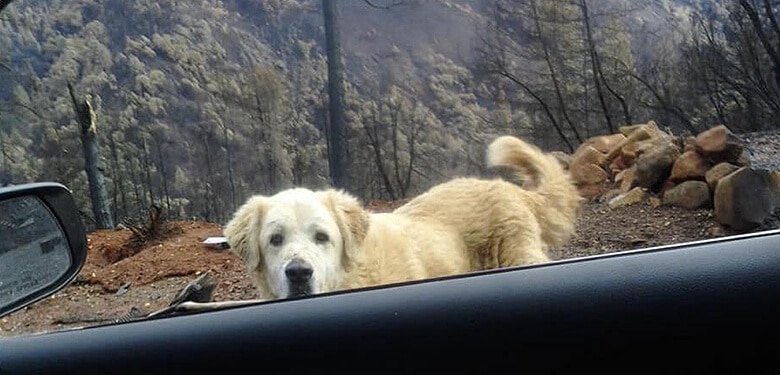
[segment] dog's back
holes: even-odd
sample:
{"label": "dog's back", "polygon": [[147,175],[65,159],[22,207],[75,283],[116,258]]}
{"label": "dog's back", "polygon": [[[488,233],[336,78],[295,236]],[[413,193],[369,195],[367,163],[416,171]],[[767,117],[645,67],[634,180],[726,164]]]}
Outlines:
{"label": "dog's back", "polygon": [[405,216],[392,213],[371,213],[368,231],[361,244],[361,253],[353,260],[353,265],[345,276],[343,287],[347,289],[358,287],[396,283],[467,272],[471,268],[467,253],[467,248],[460,235],[440,222],[431,220],[413,220]]}
{"label": "dog's back", "polygon": [[433,219],[453,227],[462,234],[471,252],[472,268],[482,269],[549,261],[547,249],[565,244],[574,232],[575,221],[582,199],[567,174],[557,161],[534,146],[514,137],[505,136],[497,139],[490,144],[487,153],[487,167],[500,170],[501,179],[458,178],[436,186],[397,209],[394,213],[418,218]]}

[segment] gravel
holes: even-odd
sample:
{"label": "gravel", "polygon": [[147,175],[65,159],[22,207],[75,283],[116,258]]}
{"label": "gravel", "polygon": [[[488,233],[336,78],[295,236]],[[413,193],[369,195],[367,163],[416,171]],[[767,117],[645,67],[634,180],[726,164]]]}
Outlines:
{"label": "gravel", "polygon": [[767,131],[748,133],[743,133],[738,135],[744,142],[751,161],[751,166],[756,169],[764,169],[780,171],[780,131]]}

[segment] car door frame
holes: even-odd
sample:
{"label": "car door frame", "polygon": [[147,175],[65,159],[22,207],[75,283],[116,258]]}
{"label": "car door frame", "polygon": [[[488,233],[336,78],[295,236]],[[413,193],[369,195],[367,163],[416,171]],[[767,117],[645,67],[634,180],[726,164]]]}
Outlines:
{"label": "car door frame", "polygon": [[543,373],[585,373],[734,372],[739,373],[778,372],[780,299],[780,230],[754,234],[559,261],[546,264],[518,267],[286,300],[270,301],[251,306],[181,316],[0,339],[0,373],[84,374],[89,373],[228,373],[250,370],[259,373],[418,373],[430,371],[438,373],[490,372],[501,371]]}

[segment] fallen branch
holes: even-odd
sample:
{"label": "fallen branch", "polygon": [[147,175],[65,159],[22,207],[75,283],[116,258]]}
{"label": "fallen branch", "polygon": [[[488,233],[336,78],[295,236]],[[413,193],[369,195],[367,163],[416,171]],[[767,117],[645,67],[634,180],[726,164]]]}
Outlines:
{"label": "fallen branch", "polygon": [[180,290],[170,303],[169,306],[173,306],[188,301],[205,303],[203,302],[211,302],[213,298],[213,293],[218,283],[216,278],[212,274],[207,272],[188,283],[185,287]]}
{"label": "fallen branch", "polygon": [[198,312],[211,311],[225,308],[247,306],[267,301],[262,299],[252,299],[250,300],[222,301],[218,302],[208,302],[204,303],[187,301],[174,306],[171,306],[154,312],[148,315],[149,318],[156,316],[172,315],[176,313],[185,313],[183,314]]}

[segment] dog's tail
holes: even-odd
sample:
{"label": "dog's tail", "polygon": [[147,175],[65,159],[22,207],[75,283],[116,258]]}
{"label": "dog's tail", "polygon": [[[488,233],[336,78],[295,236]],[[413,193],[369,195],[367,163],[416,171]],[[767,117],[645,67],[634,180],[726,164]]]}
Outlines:
{"label": "dog's tail", "polygon": [[545,242],[553,246],[558,246],[567,242],[573,233],[576,217],[584,200],[573,183],[568,173],[554,157],[545,153],[537,147],[513,136],[502,136],[492,141],[487,150],[487,167],[499,173],[503,180],[514,183],[526,190],[537,192],[536,198],[529,200],[541,223]]}

